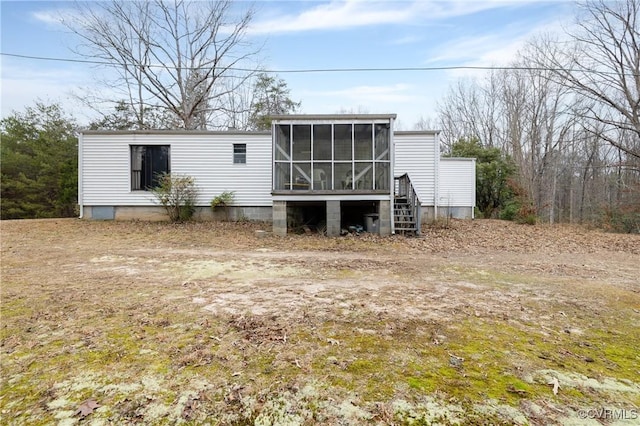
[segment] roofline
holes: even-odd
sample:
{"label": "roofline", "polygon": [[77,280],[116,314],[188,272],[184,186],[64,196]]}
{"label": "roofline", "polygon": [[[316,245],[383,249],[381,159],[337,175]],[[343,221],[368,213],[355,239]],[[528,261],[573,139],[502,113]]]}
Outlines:
{"label": "roofline", "polygon": [[398,114],[292,114],[290,115],[275,115],[269,116],[273,121],[292,120],[381,120],[396,119]]}
{"label": "roofline", "polygon": [[[83,130],[78,133],[88,135],[244,135],[248,136],[253,135],[271,135],[271,131],[252,131],[230,130],[226,131],[222,130],[186,130],[182,129],[178,130],[155,130]],[[391,118],[396,115],[372,115],[344,115],[338,116],[346,120],[371,119]],[[396,135],[412,135],[439,134],[442,130],[414,130],[408,131],[398,130],[393,133]],[[292,120],[305,119],[312,120],[307,117],[315,117],[314,119],[319,120],[323,117],[338,117],[333,115],[290,115],[277,117],[286,117]]]}
{"label": "roofline", "polygon": [[474,157],[442,157],[441,155],[440,160],[445,160],[464,161],[475,161],[478,159]]}
{"label": "roofline", "polygon": [[218,131],[210,130],[187,130],[181,129],[183,130],[84,130],[79,132],[80,134],[89,135],[248,135],[271,135],[271,131],[248,131],[232,130],[226,131],[216,130]]}
{"label": "roofline", "polygon": [[439,130],[416,130],[406,131],[398,130],[393,133],[396,135],[419,135],[430,134],[434,134],[436,135],[441,133],[443,131]]}

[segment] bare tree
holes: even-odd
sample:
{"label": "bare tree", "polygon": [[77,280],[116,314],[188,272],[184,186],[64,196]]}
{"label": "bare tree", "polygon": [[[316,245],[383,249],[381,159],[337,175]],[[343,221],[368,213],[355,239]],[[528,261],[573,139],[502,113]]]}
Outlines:
{"label": "bare tree", "polygon": [[233,77],[225,79],[224,86],[236,88],[233,90],[227,90],[225,94],[215,99],[215,104],[212,108],[213,116],[209,119],[223,129],[232,129],[245,131],[250,129],[250,120],[255,93],[254,89],[256,76],[255,75],[251,78],[245,80],[243,84]]}
{"label": "bare tree", "polygon": [[445,148],[450,148],[452,144],[461,139],[478,138],[484,147],[501,147],[504,142],[504,138],[500,131],[501,110],[502,106],[499,101],[502,87],[499,82],[503,77],[494,72],[490,72],[485,79],[470,79],[460,80],[456,85],[451,86],[445,98],[438,103],[439,121],[442,132],[441,140]]}
{"label": "bare tree", "polygon": [[582,19],[571,43],[546,35],[534,39],[520,51],[512,69],[488,72],[485,78],[462,80],[452,86],[438,107],[444,145],[463,139],[477,138],[484,147],[497,147],[514,159],[518,169],[517,184],[534,208],[540,219],[553,223],[558,220],[617,221],[623,224],[622,229],[632,229],[640,203],[640,63],[640,39],[637,22],[640,0],[627,0],[612,2],[594,0],[581,6],[587,17]]}
{"label": "bare tree", "polygon": [[[246,31],[253,15],[251,9],[237,15],[232,0],[220,0],[203,2],[151,0],[139,0],[125,1],[118,0],[110,2],[90,2],[78,5],[78,14],[62,22],[83,40],[76,52],[86,57],[103,62],[117,73],[110,86],[122,91],[136,113],[139,127],[145,128],[144,111],[148,106],[159,106],[176,116],[178,127],[188,129],[205,128],[216,99],[223,97],[244,83],[253,74],[251,61],[257,52],[251,49],[246,40]],[[117,99],[124,98],[120,93]]]}
{"label": "bare tree", "polygon": [[[581,13],[577,21],[577,30],[569,34],[573,47],[566,49],[547,49],[548,46],[539,45],[540,65],[551,68],[553,72],[552,76],[557,82],[570,88],[591,102],[584,116],[593,122],[591,129],[599,131],[599,137],[631,156],[640,158],[640,31],[639,26],[640,0],[622,0],[618,1],[590,0],[580,5]],[[635,138],[629,142],[616,138],[618,128],[635,133]],[[605,126],[604,131],[595,123],[600,123]]]}

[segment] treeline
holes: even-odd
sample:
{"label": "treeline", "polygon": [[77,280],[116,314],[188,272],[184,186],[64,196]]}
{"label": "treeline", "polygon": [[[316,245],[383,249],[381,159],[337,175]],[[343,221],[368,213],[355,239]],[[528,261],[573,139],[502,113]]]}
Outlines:
{"label": "treeline", "polygon": [[[447,95],[439,104],[439,115],[436,126],[442,129],[443,150],[450,153],[462,142],[474,141],[484,150],[500,150],[502,160],[513,164],[513,170],[507,168],[498,180],[507,181],[509,190],[502,192],[503,199],[495,201],[480,212],[486,216],[495,217],[514,215],[524,220],[532,215],[547,223],[561,222],[594,223],[624,232],[640,232],[640,33],[638,19],[640,0],[614,2],[594,1],[582,4],[576,29],[562,39],[549,36],[534,39],[521,51],[509,69],[490,71],[484,78],[461,80],[450,88]],[[482,180],[487,177],[483,170],[489,162],[479,161],[478,175],[479,207],[482,201]],[[513,212],[515,197],[519,207]]]}
{"label": "treeline", "polygon": [[[589,0],[582,4],[573,32],[560,36],[546,36],[531,40],[507,69],[490,71],[484,78],[460,81],[450,87],[448,94],[439,102],[438,118],[419,122],[415,128],[442,128],[443,155],[477,157],[477,194],[479,216],[525,221],[592,223],[623,232],[640,232],[640,31],[639,26],[640,0],[605,1]],[[218,32],[229,13],[230,1],[210,2],[205,18],[194,23],[188,9],[162,3],[128,2],[89,3],[81,7],[78,19],[64,23],[85,42],[87,58],[98,58],[124,68],[113,87],[124,88],[119,99],[86,96],[83,101],[101,116],[87,127],[94,129],[190,129],[233,128],[250,130],[269,129],[269,115],[295,112],[301,104],[292,101],[285,81],[250,66],[243,75],[235,75],[234,66],[211,60],[208,53],[223,43],[225,56],[236,66],[255,57],[256,51],[245,52],[245,37],[253,12],[238,16],[231,35],[218,41]],[[2,144],[1,218],[74,216],[77,193],[77,159],[76,120],[65,115],[60,106],[38,104],[22,113],[16,113],[0,121]],[[137,50],[114,42],[122,38],[118,32],[137,33],[142,44],[154,39],[175,39],[176,51],[161,50],[161,71],[147,64],[148,57]],[[115,34],[102,32],[104,20],[122,24],[106,26]],[[193,50],[179,48],[181,40],[200,48]],[[193,63],[186,72],[172,63]],[[177,15],[177,20],[163,23],[162,17]],[[156,24],[140,26],[140,22]]]}
{"label": "treeline", "polygon": [[[80,127],[75,118],[65,114],[62,106],[56,103],[49,105],[37,101],[34,107],[26,107],[25,112],[15,112],[0,121],[1,155],[1,190],[0,213],[2,219],[17,219],[77,216],[78,142],[77,137]],[[228,124],[240,130],[266,130],[270,128],[270,115],[292,113],[301,105],[291,100],[286,82],[276,76],[260,73],[245,82],[251,86],[244,91],[249,94],[246,103],[233,112],[226,109],[220,111],[220,121],[209,122],[210,127],[223,128]],[[89,124],[81,127],[96,130],[135,130],[141,128],[141,122],[148,129],[183,129],[182,123],[169,111],[159,106],[148,106],[136,113],[128,102],[118,101],[113,108]]]}
{"label": "treeline", "polygon": [[65,114],[59,104],[47,105],[38,102],[34,107],[27,107],[24,113],[15,113],[0,121],[1,153],[1,197],[0,206],[2,219],[68,217],[76,215],[77,205],[77,165],[78,159],[77,150],[76,121]]}

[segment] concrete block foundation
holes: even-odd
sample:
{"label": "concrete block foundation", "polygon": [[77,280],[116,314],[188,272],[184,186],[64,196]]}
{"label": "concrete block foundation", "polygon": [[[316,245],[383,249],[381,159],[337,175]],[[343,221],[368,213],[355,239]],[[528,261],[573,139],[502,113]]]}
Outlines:
{"label": "concrete block foundation", "polygon": [[273,220],[273,234],[280,236],[286,236],[287,232],[287,205],[286,201],[273,201],[272,222]]}
{"label": "concrete block foundation", "polygon": [[378,209],[379,219],[379,234],[382,236],[386,236],[391,235],[391,206],[391,202],[388,200],[380,200]]}
{"label": "concrete block foundation", "polygon": [[340,201],[326,201],[326,232],[327,236],[339,236],[341,229],[341,212]]}
{"label": "concrete block foundation", "polygon": [[[83,211],[83,219],[94,220],[134,220],[157,221],[165,221],[170,220],[163,207],[157,206],[84,206]],[[263,221],[271,221],[272,217],[272,208],[269,206],[229,206],[229,220],[235,221],[240,220]],[[224,209],[214,211],[208,206],[200,206],[195,208],[193,219],[197,221],[205,221],[226,220],[226,215]]]}

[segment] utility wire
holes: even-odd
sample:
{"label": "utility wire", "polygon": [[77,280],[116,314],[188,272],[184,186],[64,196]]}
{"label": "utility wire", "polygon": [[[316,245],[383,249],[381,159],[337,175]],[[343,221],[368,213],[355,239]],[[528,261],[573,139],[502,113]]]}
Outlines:
{"label": "utility wire", "polygon": [[[323,68],[301,69],[259,70],[263,72],[280,74],[325,73],[358,72],[390,72],[433,71],[458,70],[512,70],[535,71],[551,71],[578,72],[619,75],[615,72],[600,71],[592,69],[577,70],[561,68],[537,67],[515,66],[462,66],[457,66],[415,67],[395,67],[373,68]],[[14,57],[14,58],[61,62],[80,63],[99,65],[119,66],[123,64],[105,61],[35,56],[0,52],[0,56]],[[142,67],[153,68],[177,69],[177,67],[167,65],[155,64],[146,64]],[[257,71],[254,69],[235,67],[229,67],[228,70],[246,72],[252,72]],[[632,73],[624,73],[627,75],[640,78],[640,74]],[[198,69],[199,67],[194,68],[186,67],[182,69]]]}

